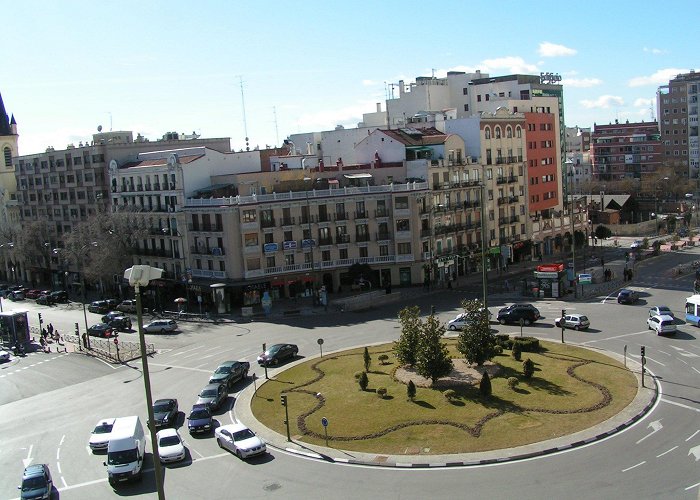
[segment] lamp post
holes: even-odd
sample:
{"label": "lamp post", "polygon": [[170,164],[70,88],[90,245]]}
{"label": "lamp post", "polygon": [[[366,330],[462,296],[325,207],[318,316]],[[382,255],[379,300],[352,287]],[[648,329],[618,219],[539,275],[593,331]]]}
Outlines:
{"label": "lamp post", "polygon": [[484,310],[488,312],[488,279],[486,265],[487,239],[486,206],[486,184],[482,182],[480,185],[481,191],[481,241],[482,253],[481,257],[482,275],[482,298]]}
{"label": "lamp post", "polygon": [[158,446],[155,425],[155,421],[149,371],[148,366],[148,358],[146,348],[145,338],[143,330],[143,323],[141,297],[140,286],[148,286],[151,280],[158,279],[162,276],[163,270],[145,265],[138,265],[127,269],[124,273],[124,278],[134,287],[136,302],[138,330],[143,371],[147,410],[151,443],[154,460],[155,479],[159,500],[164,500],[165,496],[163,487],[161,463],[158,457]]}
{"label": "lamp post", "polygon": [[659,217],[658,203],[658,199],[657,192],[659,183],[663,181],[668,181],[670,177],[666,176],[656,181],[654,188],[655,207],[656,219],[656,236],[659,236],[660,232]]}
{"label": "lamp post", "polygon": [[575,235],[574,212],[574,197],[571,191],[571,181],[574,173],[573,170],[573,162],[570,158],[565,161],[567,175],[568,185],[567,189],[570,200],[570,217],[572,249],[572,261],[573,273],[574,293],[574,297],[577,298],[576,273],[575,246]]}
{"label": "lamp post", "polygon": [[[305,189],[306,206],[307,210],[307,222],[308,240],[310,248],[311,271],[312,285],[312,304],[314,304],[314,293],[316,285],[315,280],[315,266],[314,251],[315,241],[312,232],[312,220],[310,210],[310,206],[309,193],[308,189]],[[313,179],[309,177],[304,177],[303,179],[305,183],[311,183],[311,187],[313,188]]]}

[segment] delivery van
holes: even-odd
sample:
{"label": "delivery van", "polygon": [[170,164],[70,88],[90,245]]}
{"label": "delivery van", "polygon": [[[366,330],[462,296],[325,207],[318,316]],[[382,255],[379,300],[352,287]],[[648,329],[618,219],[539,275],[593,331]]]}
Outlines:
{"label": "delivery van", "polygon": [[134,480],[140,480],[143,466],[145,449],[145,439],[143,427],[138,416],[118,417],[113,426],[107,449],[107,461],[103,463],[107,468],[109,482],[113,486],[123,482]]}

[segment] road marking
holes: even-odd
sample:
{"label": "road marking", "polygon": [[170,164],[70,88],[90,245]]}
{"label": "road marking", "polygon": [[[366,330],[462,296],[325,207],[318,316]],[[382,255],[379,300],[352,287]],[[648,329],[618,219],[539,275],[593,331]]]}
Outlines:
{"label": "road marking", "polygon": [[690,436],[686,439],[685,440],[686,442],[693,438],[694,437],[699,433],[700,433],[700,430],[695,431],[691,436]]}
{"label": "road marking", "polygon": [[690,358],[700,357],[700,356],[694,353],[689,352],[681,348],[672,345],[669,347],[676,350],[679,355],[686,357],[692,357]]}
{"label": "road marking", "polygon": [[33,448],[33,445],[30,445],[29,448],[26,458],[22,460],[23,462],[24,467],[26,468],[33,460],[32,456],[31,456]]}
{"label": "road marking", "polygon": [[665,452],[662,453],[656,456],[656,458],[659,458],[673,451],[678,448],[678,446],[674,446],[674,447]]}
{"label": "road marking", "polygon": [[582,344],[586,344],[604,341],[636,335],[640,335],[642,334],[646,335],[648,333],[648,329],[644,331],[636,332],[626,334],[622,334],[617,336],[608,337],[604,338],[596,339],[584,342]]}
{"label": "road marking", "polygon": [[68,485],[65,480],[63,476],[61,476],[61,479],[65,489],[66,487],[67,489]]}
{"label": "road marking", "polygon": [[205,373],[210,373],[211,371],[212,370],[207,370],[189,367],[166,364],[150,363],[149,361],[149,366],[167,367],[185,370],[194,371]]}
{"label": "road marking", "polygon": [[60,467],[60,462],[57,462],[57,469],[60,475],[62,473],[61,466]]}
{"label": "road marking", "polygon": [[649,423],[647,427],[652,429],[652,431],[648,434],[636,442],[636,444],[639,444],[663,428],[662,424],[661,424],[660,420],[656,420]]}
{"label": "road marking", "polygon": [[199,456],[199,460],[206,458],[200,453],[196,450],[190,447],[190,451],[193,452]]}
{"label": "road marking", "polygon": [[622,470],[621,472],[626,472],[637,467],[642,465],[646,463],[646,461],[643,461],[635,465],[628,468]]}
{"label": "road marking", "polygon": [[678,358],[677,361],[679,361],[687,365],[689,364],[689,363],[682,359]]}
{"label": "road marking", "polygon": [[668,356],[671,356],[671,353],[668,353],[664,351],[659,350],[656,352],[659,352]]}
{"label": "road marking", "polygon": [[56,459],[57,461],[60,460],[60,448],[61,447],[57,448]]}
{"label": "road marking", "polygon": [[694,367],[691,368],[698,373],[699,375],[700,373],[700,371],[698,370]]}
{"label": "road marking", "polygon": [[65,440],[65,435],[63,435],[59,444],[59,446],[63,444]]}
{"label": "road marking", "polygon": [[697,487],[700,486],[700,483],[697,483],[695,484],[685,488],[685,491],[688,491],[689,490]]}
{"label": "road marking", "polygon": [[188,352],[202,348],[202,346],[198,346],[191,349],[186,350],[175,353],[173,356],[178,356]]}
{"label": "road marking", "polygon": [[[667,403],[698,412],[700,412],[700,409],[693,407],[680,403],[663,398],[660,399],[660,400]],[[695,435],[694,433],[693,436]]]}

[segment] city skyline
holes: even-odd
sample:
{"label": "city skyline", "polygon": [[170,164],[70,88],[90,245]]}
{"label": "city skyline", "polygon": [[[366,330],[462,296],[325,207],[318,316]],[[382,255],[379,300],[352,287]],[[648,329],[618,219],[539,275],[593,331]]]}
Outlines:
{"label": "city skyline", "polygon": [[121,3],[118,11],[110,4],[70,1],[55,5],[31,1],[10,6],[12,23],[3,35],[4,63],[0,69],[0,89],[8,114],[14,115],[18,123],[20,156],[42,152],[49,146],[59,149],[90,140],[100,124],[103,130],[130,130],[154,141],[169,131],[213,137],[230,137],[233,150],[252,148],[279,145],[289,134],[354,127],[381,102],[383,111],[397,81],[413,82],[417,76],[444,76],[449,71],[479,71],[495,76],[549,72],[562,75],[566,125],[586,127],[618,120],[649,121],[656,115],[655,90],[677,74],[696,68],[693,50],[678,33],[692,30],[692,16],[677,16],[676,12],[692,10],[691,2],[676,2],[676,8],[648,14],[648,22],[673,27],[670,33],[620,21],[638,14],[638,4],[630,2],[590,2],[578,21],[564,10],[544,12],[504,6],[498,11],[484,2],[465,4],[449,1],[431,6],[434,17],[415,9],[426,5],[410,2],[376,4],[366,1],[335,5],[313,1],[290,8],[282,2],[265,2],[242,10],[223,2],[205,2],[195,10],[182,2]]}

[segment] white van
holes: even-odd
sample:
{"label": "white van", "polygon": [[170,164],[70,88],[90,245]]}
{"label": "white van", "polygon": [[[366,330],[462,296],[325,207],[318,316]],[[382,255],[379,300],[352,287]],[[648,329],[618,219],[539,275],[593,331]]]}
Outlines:
{"label": "white van", "polygon": [[107,449],[107,462],[103,462],[107,468],[109,481],[111,485],[132,480],[140,480],[143,466],[145,449],[145,439],[143,427],[138,416],[119,417],[114,422]]}

